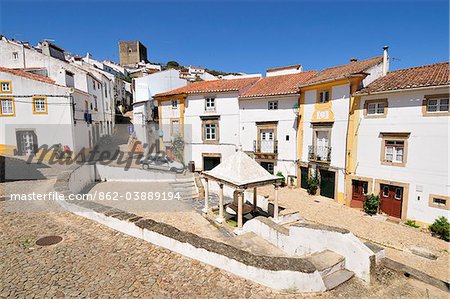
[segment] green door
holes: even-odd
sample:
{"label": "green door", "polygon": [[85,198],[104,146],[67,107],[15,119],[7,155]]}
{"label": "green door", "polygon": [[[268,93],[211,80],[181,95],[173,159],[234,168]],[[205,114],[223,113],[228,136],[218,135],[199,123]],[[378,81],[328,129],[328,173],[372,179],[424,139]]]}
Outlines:
{"label": "green door", "polygon": [[306,167],[300,167],[301,175],[301,188],[306,189],[308,188],[308,168]]}
{"label": "green door", "polygon": [[326,197],[334,199],[335,185],[335,173],[330,171],[322,170],[320,170],[320,175],[321,179],[320,186],[320,195]]}

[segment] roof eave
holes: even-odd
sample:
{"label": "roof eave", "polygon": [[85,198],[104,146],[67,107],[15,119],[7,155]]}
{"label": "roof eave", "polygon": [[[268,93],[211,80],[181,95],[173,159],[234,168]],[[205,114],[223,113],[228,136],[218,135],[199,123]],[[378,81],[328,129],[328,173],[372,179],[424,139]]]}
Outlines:
{"label": "roof eave", "polygon": [[309,84],[305,84],[299,85],[296,87],[300,88],[313,86],[322,84],[326,83],[330,83],[336,81],[342,80],[343,79],[347,79],[359,77],[364,77],[368,75],[369,75],[369,73],[363,72],[359,73],[356,73],[348,75],[341,76],[330,79],[327,79],[315,82]]}
{"label": "roof eave", "polygon": [[365,96],[381,94],[392,93],[408,91],[413,91],[430,89],[445,88],[450,88],[450,84],[447,84],[443,85],[436,85],[426,86],[407,88],[399,89],[385,90],[381,91],[371,92],[370,91],[366,92],[358,93],[360,92],[355,92],[354,95],[359,96]]}

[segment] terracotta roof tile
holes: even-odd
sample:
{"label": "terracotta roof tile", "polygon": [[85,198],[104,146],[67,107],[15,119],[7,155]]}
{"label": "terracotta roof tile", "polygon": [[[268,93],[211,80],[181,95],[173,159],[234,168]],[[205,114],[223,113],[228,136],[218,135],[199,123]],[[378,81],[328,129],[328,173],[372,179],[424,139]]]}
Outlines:
{"label": "terracotta roof tile", "polygon": [[377,79],[361,90],[357,92],[358,94],[365,93],[371,93],[395,90],[412,89],[421,87],[434,86],[449,85],[450,83],[449,62],[444,62],[435,64],[397,70],[388,73],[387,75]]}
{"label": "terracotta roof tile", "polygon": [[50,84],[52,84],[56,85],[54,80],[51,79],[47,77],[39,75],[24,71],[20,69],[12,69],[1,67],[0,68],[0,72],[5,72],[13,74],[19,76],[38,81]]}
{"label": "terracotta roof tile", "polygon": [[367,69],[383,62],[383,56],[378,56],[368,59],[359,61],[351,62],[347,64],[328,68],[323,70],[319,72],[309,80],[300,86],[311,85],[334,80],[344,78],[351,75],[356,74],[364,73]]}
{"label": "terracotta roof tile", "polygon": [[306,81],[316,74],[316,71],[307,71],[294,74],[281,75],[262,78],[243,93],[239,98],[248,98],[279,95],[294,94],[299,92],[298,86]]}
{"label": "terracotta roof tile", "polygon": [[280,67],[276,67],[267,69],[266,72],[273,72],[282,70],[297,69],[301,68],[301,65],[299,64],[295,65],[293,65]]}
{"label": "terracotta roof tile", "polygon": [[240,91],[245,88],[253,84],[261,78],[257,77],[255,78],[229,79],[212,80],[208,81],[195,82],[188,85],[168,92],[157,94],[156,97],[163,96],[167,96],[179,94],[194,94],[214,92]]}

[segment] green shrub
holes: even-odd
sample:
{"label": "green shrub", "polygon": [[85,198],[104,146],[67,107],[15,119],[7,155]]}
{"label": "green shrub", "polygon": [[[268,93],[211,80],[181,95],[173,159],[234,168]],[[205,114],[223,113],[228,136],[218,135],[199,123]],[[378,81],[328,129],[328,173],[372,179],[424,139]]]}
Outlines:
{"label": "green shrub", "polygon": [[448,221],[446,217],[442,216],[435,220],[433,224],[429,226],[429,230],[430,230],[433,236],[436,236],[446,241],[450,241],[450,224]]}
{"label": "green shrub", "polygon": [[380,204],[380,199],[379,195],[369,194],[365,195],[366,199],[364,203],[364,210],[367,214],[371,215],[375,215],[378,211],[378,208]]}
{"label": "green shrub", "polygon": [[285,181],[286,181],[284,176],[282,172],[280,171],[279,170],[276,174],[276,176],[280,177],[281,179],[281,186],[285,186]]}
{"label": "green shrub", "polygon": [[421,225],[417,225],[415,220],[407,220],[404,224],[411,227],[415,228],[419,228],[420,226]]}
{"label": "green shrub", "polygon": [[307,182],[307,190],[308,194],[313,195],[315,195],[317,191],[320,181],[319,182],[318,170],[316,170],[314,176],[312,176],[308,177]]}

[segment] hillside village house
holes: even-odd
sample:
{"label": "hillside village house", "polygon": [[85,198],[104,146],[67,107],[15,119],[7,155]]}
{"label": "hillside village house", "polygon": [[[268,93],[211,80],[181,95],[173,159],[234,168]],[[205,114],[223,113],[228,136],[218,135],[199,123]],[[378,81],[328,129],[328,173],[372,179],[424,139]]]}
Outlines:
{"label": "hillside village house", "polygon": [[450,209],[450,192],[448,183],[449,167],[449,62],[441,63],[394,71],[376,80],[363,89],[355,93],[356,107],[354,122],[357,129],[349,139],[353,140],[349,162],[347,186],[347,204],[353,207],[361,207],[366,193],[381,194],[381,211],[395,218],[412,219],[431,224],[439,215],[447,217]]}
{"label": "hillside village house", "polygon": [[171,146],[171,137],[179,134],[183,135],[185,145],[184,152],[185,162],[194,161],[196,170],[210,170],[219,164],[223,158],[234,153],[240,142],[239,95],[260,78],[246,78],[243,79],[217,80],[198,82],[164,93],[156,95],[155,98],[158,102],[159,118],[159,124],[162,135],[160,142],[161,149],[165,150]]}
{"label": "hillside village house", "polygon": [[[157,123],[158,119],[158,108],[153,98],[156,94],[170,91],[187,85],[187,81],[180,78],[180,71],[175,69],[169,69],[164,71],[159,72],[142,77],[133,79],[134,90],[133,97],[133,121],[136,137],[140,142],[150,144],[155,142],[152,137],[152,131],[158,129]],[[156,141],[159,141],[159,137],[156,137]]]}
{"label": "hillside village house", "polygon": [[[12,155],[30,155],[35,153],[39,147],[45,144],[49,146],[59,144],[69,147],[71,151],[79,151],[90,146],[89,134],[93,134],[85,119],[85,114],[91,112],[92,99],[88,93],[72,88],[59,85],[49,78],[19,70],[8,69],[0,67],[0,126],[2,130],[0,137],[0,153]],[[86,107],[82,109],[73,109],[73,107]]]}
{"label": "hillside village house", "polygon": [[307,177],[315,174],[317,170],[320,180],[319,191],[320,195],[331,198],[344,204],[346,163],[347,157],[347,132],[353,130],[351,109],[354,99],[353,93],[363,86],[365,86],[387,71],[388,65],[387,47],[384,55],[360,61],[353,59],[347,64],[322,70],[316,74],[306,82],[300,85],[300,96],[298,142],[298,151],[300,182],[301,188],[307,188]]}
{"label": "hillside village house", "polygon": [[305,82],[317,72],[313,71],[301,72],[301,66],[296,65],[288,67],[267,70],[267,77],[260,79],[239,96],[240,128],[240,140],[244,151],[250,154],[262,166],[270,173],[275,174],[280,171],[291,180],[297,177],[297,115],[300,92],[297,86]]}

